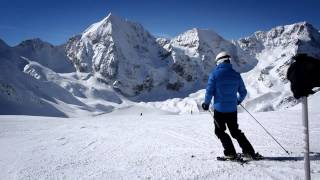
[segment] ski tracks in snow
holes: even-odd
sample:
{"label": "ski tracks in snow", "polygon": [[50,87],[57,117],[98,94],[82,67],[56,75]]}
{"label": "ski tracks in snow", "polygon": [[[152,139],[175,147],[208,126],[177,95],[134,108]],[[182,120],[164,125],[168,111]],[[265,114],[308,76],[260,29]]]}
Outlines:
{"label": "ski tracks in snow", "polygon": [[[277,119],[280,112],[268,113],[257,113],[256,116],[282,144],[294,153],[288,157],[265,133],[262,129],[244,114],[239,114],[239,121],[240,127],[245,133],[256,149],[270,160],[252,161],[242,166],[238,163],[216,161],[216,156],[222,155],[222,146],[214,134],[211,116],[207,114],[195,115],[148,115],[140,117],[136,115],[103,115],[98,117],[81,119],[73,118],[69,119],[22,116],[0,116],[0,173],[4,179],[147,179],[264,179],[303,179],[304,175],[303,168],[303,153],[302,132],[300,118],[297,113],[281,112],[281,120]],[[320,179],[320,159],[319,132],[320,122],[311,119],[310,123],[311,143],[311,160],[312,178]],[[234,141],[237,151],[241,152],[238,143]]]}

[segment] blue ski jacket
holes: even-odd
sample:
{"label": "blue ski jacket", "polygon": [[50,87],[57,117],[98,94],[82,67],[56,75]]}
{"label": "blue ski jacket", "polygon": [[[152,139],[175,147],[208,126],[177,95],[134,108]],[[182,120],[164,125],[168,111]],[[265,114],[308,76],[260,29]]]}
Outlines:
{"label": "blue ski jacket", "polygon": [[214,109],[220,112],[237,112],[237,105],[242,102],[247,94],[247,90],[246,89],[243,81],[239,73],[233,70],[231,63],[221,63],[213,70],[209,77],[205,97],[205,104],[210,104],[213,96]]}

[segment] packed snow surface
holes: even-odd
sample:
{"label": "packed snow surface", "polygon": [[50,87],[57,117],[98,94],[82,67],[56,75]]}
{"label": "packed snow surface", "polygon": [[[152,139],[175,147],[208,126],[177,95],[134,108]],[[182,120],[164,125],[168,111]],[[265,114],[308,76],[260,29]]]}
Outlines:
{"label": "packed snow surface", "polygon": [[[303,142],[303,130],[300,110],[296,109],[276,112],[255,113],[254,115],[292,154],[288,155],[245,113],[239,113],[239,121],[240,127],[245,133],[257,151],[266,156],[266,160],[258,161],[252,161],[244,165],[234,162],[222,162],[216,160],[216,156],[222,155],[222,146],[213,133],[212,117],[208,112],[197,114],[174,115],[157,110],[141,106],[132,106],[134,107],[117,110],[112,113],[94,117],[72,118],[56,118],[29,116],[0,116],[0,169],[1,179],[134,179],[265,179],[304,179]],[[320,179],[320,145],[319,141],[320,131],[320,111],[312,107],[310,113],[311,173],[312,179]],[[240,152],[238,144],[234,142],[236,149]],[[318,105],[315,101],[310,105]]]}

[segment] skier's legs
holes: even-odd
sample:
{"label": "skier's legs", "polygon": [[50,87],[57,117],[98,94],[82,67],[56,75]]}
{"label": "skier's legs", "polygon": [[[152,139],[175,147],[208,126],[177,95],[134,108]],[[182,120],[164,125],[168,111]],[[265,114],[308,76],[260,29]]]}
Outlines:
{"label": "skier's legs", "polygon": [[253,154],[255,153],[254,149],[251,144],[248,140],[245,135],[239,128],[237,121],[237,112],[233,112],[235,113],[230,113],[229,116],[228,120],[226,122],[231,135],[231,136],[237,140],[239,144],[242,149],[243,153]]}
{"label": "skier's legs", "polygon": [[214,111],[215,127],[215,133],[216,135],[220,140],[224,149],[224,155],[235,155],[236,153],[236,152],[231,139],[229,135],[225,132],[226,128],[226,124],[224,118],[224,113],[219,113],[221,112]]}

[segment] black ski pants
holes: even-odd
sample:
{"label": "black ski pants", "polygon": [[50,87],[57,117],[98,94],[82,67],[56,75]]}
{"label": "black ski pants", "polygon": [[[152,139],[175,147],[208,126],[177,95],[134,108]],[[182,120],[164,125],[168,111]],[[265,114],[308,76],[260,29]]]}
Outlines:
{"label": "black ski pants", "polygon": [[235,155],[236,153],[234,146],[230,137],[225,131],[226,131],[226,126],[228,126],[228,128],[232,137],[237,140],[241,148],[243,153],[254,154],[255,152],[252,146],[244,134],[239,128],[237,121],[237,112],[225,113],[219,112],[215,110],[214,112],[215,126],[215,133],[218,138],[219,138],[223,146],[225,155]]}

